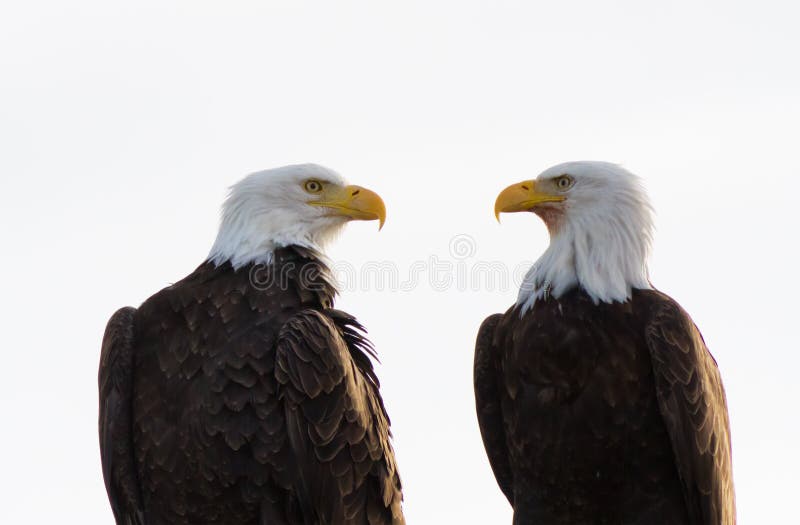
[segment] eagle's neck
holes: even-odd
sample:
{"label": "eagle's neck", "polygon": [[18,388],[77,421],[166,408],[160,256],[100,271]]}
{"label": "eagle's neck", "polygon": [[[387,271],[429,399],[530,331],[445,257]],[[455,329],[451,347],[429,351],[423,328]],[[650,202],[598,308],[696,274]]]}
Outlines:
{"label": "eagle's neck", "polygon": [[335,297],[338,293],[336,280],[328,264],[328,259],[322,254],[314,249],[296,245],[275,248],[271,261],[267,263],[256,263],[246,266],[249,276],[250,285],[257,290],[267,292],[275,292],[290,289],[296,289],[302,297],[317,297],[316,302],[322,306],[328,308],[332,307]]}
{"label": "eagle's neck", "polygon": [[649,223],[642,226],[643,222],[621,218],[593,217],[588,215],[564,219],[557,232],[551,232],[551,241],[548,248],[527,273],[519,292],[517,302],[523,313],[534,306],[536,300],[550,296],[557,298],[577,286],[583,289],[595,303],[625,302],[630,299],[632,289],[651,289],[646,262],[650,243],[650,232]]}

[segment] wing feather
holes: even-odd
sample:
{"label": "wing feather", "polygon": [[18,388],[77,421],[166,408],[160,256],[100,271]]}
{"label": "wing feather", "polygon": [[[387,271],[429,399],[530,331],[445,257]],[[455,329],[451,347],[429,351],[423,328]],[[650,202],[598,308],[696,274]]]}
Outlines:
{"label": "wing feather", "polygon": [[494,314],[486,319],[480,327],[476,342],[474,362],[474,385],[477,415],[484,446],[497,482],[510,504],[514,505],[514,496],[513,475],[509,461],[505,432],[498,389],[497,351],[494,345],[494,336],[495,330],[503,316],[502,314]]}
{"label": "wing feather", "polygon": [[651,356],[660,410],[669,434],[692,523],[707,525],[730,525],[736,522],[731,457],[730,431],[725,393],[716,363],[706,346],[699,331],[686,313],[672,300],[660,303],[647,328],[646,335]]}
{"label": "wing feather", "polygon": [[117,311],[109,320],[103,338],[98,378],[99,390],[99,428],[101,459],[104,479],[109,499],[117,525],[144,525],[140,492],[134,461],[131,427],[132,423],[131,406],[132,374],[134,347],[133,333],[135,309],[131,307],[126,307]]}
{"label": "wing feather", "polygon": [[364,360],[370,361],[363,351],[371,351],[371,346],[356,332],[361,327],[348,315],[332,310],[321,311],[310,309],[296,314],[283,325],[278,339],[275,374],[281,387],[279,394],[284,403],[289,439],[297,460],[299,484],[296,488],[303,508],[306,523],[362,523],[393,524],[404,523],[401,508],[401,485],[389,439],[389,420],[385,413],[371,364],[365,369]]}

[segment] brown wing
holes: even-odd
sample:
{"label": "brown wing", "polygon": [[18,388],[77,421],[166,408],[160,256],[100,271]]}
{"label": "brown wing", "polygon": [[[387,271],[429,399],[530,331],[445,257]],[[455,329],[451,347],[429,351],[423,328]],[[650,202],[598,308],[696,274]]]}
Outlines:
{"label": "brown wing", "polygon": [[297,461],[298,475],[297,491],[306,523],[347,524],[404,524],[401,507],[401,486],[390,441],[389,425],[371,368],[365,370],[363,349],[369,350],[368,343],[353,330],[354,320],[337,313],[332,316],[310,309],[300,312],[284,324],[278,340],[276,362],[276,378],[281,385],[279,394],[284,403],[288,436]]}
{"label": "brown wing", "polygon": [[512,506],[514,502],[513,476],[509,461],[504,426],[498,389],[498,372],[496,368],[496,349],[493,343],[495,330],[503,314],[494,314],[486,319],[480,327],[476,342],[474,362],[474,386],[478,421],[485,449],[498,484]]}
{"label": "brown wing", "polygon": [[671,440],[677,468],[682,481],[688,510],[693,524],[714,525],[730,525],[735,523],[735,503],[732,474],[730,432],[725,394],[718,369],[699,332],[688,315],[674,301],[668,300],[659,305],[646,331],[647,342],[651,355],[660,410]]}
{"label": "brown wing", "polygon": [[126,307],[117,311],[108,322],[103,339],[98,377],[99,389],[99,431],[102,468],[107,492],[117,525],[143,525],[143,519],[140,491],[135,468],[131,428],[131,401],[133,356],[134,352],[133,329],[133,318],[136,311],[133,307]]}

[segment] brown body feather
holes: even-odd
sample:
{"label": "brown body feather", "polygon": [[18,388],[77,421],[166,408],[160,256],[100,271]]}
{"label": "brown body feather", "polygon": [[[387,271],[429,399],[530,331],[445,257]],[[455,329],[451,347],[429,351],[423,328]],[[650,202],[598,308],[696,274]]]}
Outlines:
{"label": "brown body feather", "polygon": [[389,438],[389,423],[369,356],[372,352],[359,324],[349,315],[332,309],[334,290],[326,277],[327,269],[313,252],[296,247],[277,250],[273,264],[264,267],[203,264],[186,278],[151,297],[138,309],[122,309],[111,319],[104,338],[100,372],[100,420],[101,452],[109,497],[118,524],[361,524],[402,523],[401,487]]}
{"label": "brown body feather", "polygon": [[627,303],[596,304],[577,288],[558,299],[549,298],[535,302],[534,308],[521,316],[518,307],[486,319],[478,335],[475,358],[475,388],[478,417],[487,454],[500,487],[513,506],[515,524],[657,524],[732,525],[735,521],[729,426],[725,396],[716,364],[688,315],[670,297],[653,290],[635,290]]}

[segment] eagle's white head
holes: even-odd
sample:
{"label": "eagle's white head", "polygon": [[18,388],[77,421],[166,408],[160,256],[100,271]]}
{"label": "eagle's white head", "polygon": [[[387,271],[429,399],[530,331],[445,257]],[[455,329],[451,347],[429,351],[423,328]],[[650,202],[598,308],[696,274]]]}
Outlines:
{"label": "eagle's white head", "polygon": [[495,213],[529,211],[536,213],[547,225],[551,239],[549,247],[528,272],[519,293],[517,303],[525,313],[537,300],[549,294],[557,298],[573,287],[579,286],[596,302],[623,302],[629,299],[633,288],[647,289],[651,287],[648,279],[647,260],[652,237],[652,208],[639,178],[618,165],[595,161],[580,161],[561,164],[548,169],[535,179],[512,185],[501,192],[496,201]]}
{"label": "eagle's white head", "polygon": [[375,193],[362,187],[348,185],[340,175],[332,170],[315,164],[302,164],[281,167],[250,174],[230,188],[230,193],[223,205],[220,229],[207,260],[219,265],[229,260],[235,268],[251,263],[270,262],[275,249],[282,246],[297,245],[321,250],[342,228],[348,220],[379,220],[382,228],[386,214],[383,200]]}

